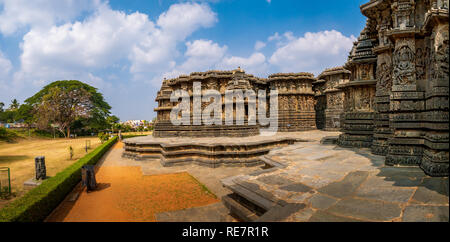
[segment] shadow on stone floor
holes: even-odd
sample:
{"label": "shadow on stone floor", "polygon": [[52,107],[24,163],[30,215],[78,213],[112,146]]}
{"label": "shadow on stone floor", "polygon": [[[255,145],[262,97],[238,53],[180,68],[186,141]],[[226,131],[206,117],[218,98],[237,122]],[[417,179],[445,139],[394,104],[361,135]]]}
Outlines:
{"label": "shadow on stone floor", "polygon": [[[447,197],[447,201],[448,203],[449,189],[449,182],[448,177],[429,177],[418,167],[405,167],[385,166],[385,157],[377,155],[371,154],[370,149],[364,148],[346,148],[335,146],[333,150],[350,150],[361,156],[368,158],[371,163],[379,170],[379,173],[375,176],[384,178],[385,181],[389,182],[393,182],[392,186],[401,187],[418,187],[418,195],[414,198],[418,198],[423,192],[423,196],[428,196],[433,197],[433,194],[428,194],[433,192]],[[429,200],[424,198],[419,198],[424,201]]]}

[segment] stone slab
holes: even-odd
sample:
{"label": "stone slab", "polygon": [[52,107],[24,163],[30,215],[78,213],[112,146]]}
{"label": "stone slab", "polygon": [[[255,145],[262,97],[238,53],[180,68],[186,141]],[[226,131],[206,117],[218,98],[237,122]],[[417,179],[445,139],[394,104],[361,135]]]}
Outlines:
{"label": "stone slab", "polygon": [[347,216],[358,219],[372,221],[391,221],[396,218],[400,217],[402,209],[399,204],[395,203],[390,203],[372,200],[361,199],[355,198],[348,198],[340,201],[336,204],[331,207],[326,211],[343,216]]}
{"label": "stone slab", "polygon": [[449,206],[432,206],[414,205],[411,206],[407,206],[404,211],[404,215],[403,216],[402,221],[407,222],[438,222],[449,221]]}
{"label": "stone slab", "polygon": [[320,192],[331,196],[340,198],[352,195],[356,190],[367,178],[369,174],[368,172],[362,171],[354,171],[345,176],[343,180],[331,183],[317,190]]}

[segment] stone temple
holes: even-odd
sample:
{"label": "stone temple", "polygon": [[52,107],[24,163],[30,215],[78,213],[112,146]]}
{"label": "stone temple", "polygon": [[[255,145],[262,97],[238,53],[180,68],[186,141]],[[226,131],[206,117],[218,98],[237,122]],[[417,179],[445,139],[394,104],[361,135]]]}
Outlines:
{"label": "stone temple", "polygon": [[[277,73],[264,78],[245,73],[241,68],[228,71],[195,72],[172,79],[165,79],[157,96],[157,117],[152,137],[130,139],[125,141],[125,155],[138,159],[161,157],[163,165],[172,165],[190,162],[216,167],[220,165],[253,165],[265,163],[258,158],[276,147],[299,141],[291,133],[317,129],[341,131],[340,135],[332,141],[343,147],[370,148],[373,154],[385,156],[385,164],[395,166],[418,166],[429,176],[449,176],[449,41],[448,0],[371,0],[360,7],[363,15],[367,17],[366,25],[350,51],[347,62],[341,66],[327,69],[316,77],[310,73]],[[243,125],[203,125],[191,111],[188,125],[173,125],[170,120],[171,110],[179,103],[170,101],[171,94],[176,90],[184,90],[190,101],[190,110],[194,108],[196,95],[193,83],[200,83],[202,91],[210,89],[218,91],[222,97],[222,106],[226,105],[225,94],[227,90],[252,90],[256,93],[261,89],[268,97],[272,89],[278,91],[278,103],[275,115],[269,118],[278,120],[278,134],[271,138],[259,138],[254,142],[246,142],[247,138],[260,135],[260,129],[266,127],[259,122],[253,123],[249,121],[250,111],[249,96],[232,100],[237,108],[239,102],[243,103],[245,116]],[[234,108],[232,114],[221,113],[222,120],[227,115],[237,116]],[[200,107],[203,111],[209,103],[202,102]],[[270,112],[270,106],[266,102],[267,116]]]}

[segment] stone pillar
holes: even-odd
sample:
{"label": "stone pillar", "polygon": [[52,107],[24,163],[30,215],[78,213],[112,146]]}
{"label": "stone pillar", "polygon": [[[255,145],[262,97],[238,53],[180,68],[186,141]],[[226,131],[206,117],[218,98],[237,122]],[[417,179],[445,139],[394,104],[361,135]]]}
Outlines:
{"label": "stone pillar", "polygon": [[389,120],[390,106],[390,96],[392,85],[392,52],[393,46],[391,40],[386,35],[392,24],[391,15],[391,8],[387,6],[377,17],[378,28],[378,46],[374,47],[373,51],[377,54],[377,65],[376,76],[377,82],[376,87],[375,102],[374,125],[374,140],[371,149],[374,154],[386,156],[388,152],[388,139],[392,138],[392,134],[393,132],[390,126]]}
{"label": "stone pillar", "polygon": [[[425,40],[425,49],[423,56],[417,58],[422,58],[424,63],[429,66],[425,70],[427,82],[425,94],[425,112],[423,116],[425,128],[423,157],[420,166],[427,175],[434,176],[449,176],[449,91],[449,35],[448,0],[434,1],[430,9],[425,16],[424,31],[429,37],[428,44]],[[428,49],[430,53],[427,56]]]}
{"label": "stone pillar", "polygon": [[416,75],[416,43],[415,36],[417,32],[414,19],[415,5],[414,1],[407,1],[400,0],[392,3],[393,15],[394,24],[388,35],[395,44],[394,50],[392,58],[393,66],[392,85],[390,99],[390,119],[393,132],[392,138],[388,140],[389,147],[387,156],[385,161],[387,165],[398,165],[415,166],[421,163],[423,151],[423,131],[421,128],[423,124],[422,116],[425,110],[424,94],[423,89],[419,84]]}
{"label": "stone pillar", "polygon": [[82,174],[82,182],[83,186],[86,186],[88,192],[96,189],[97,185],[95,175],[95,167],[92,165],[84,165],[81,170]]}
{"label": "stone pillar", "polygon": [[38,180],[43,180],[47,178],[46,174],[45,157],[43,156],[37,156],[39,157],[35,157],[35,174],[36,172],[35,179]]}

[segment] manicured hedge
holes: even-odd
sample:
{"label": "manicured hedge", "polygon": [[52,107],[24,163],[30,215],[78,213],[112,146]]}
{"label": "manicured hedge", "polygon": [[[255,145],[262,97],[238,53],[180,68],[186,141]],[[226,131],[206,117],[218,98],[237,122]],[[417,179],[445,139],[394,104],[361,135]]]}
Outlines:
{"label": "manicured hedge", "polygon": [[5,206],[0,212],[0,222],[34,222],[43,221],[64,199],[81,180],[81,167],[84,165],[95,165],[100,158],[105,154],[118,139],[116,136],[95,149],[55,176],[43,181],[41,185],[31,190],[22,197]]}

